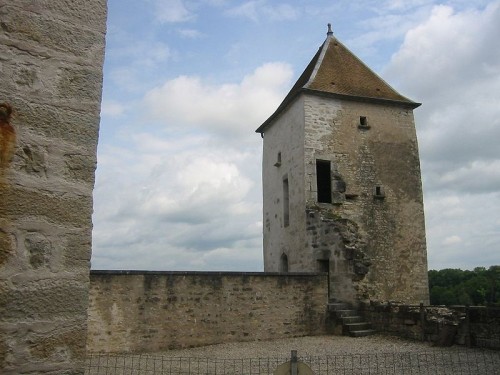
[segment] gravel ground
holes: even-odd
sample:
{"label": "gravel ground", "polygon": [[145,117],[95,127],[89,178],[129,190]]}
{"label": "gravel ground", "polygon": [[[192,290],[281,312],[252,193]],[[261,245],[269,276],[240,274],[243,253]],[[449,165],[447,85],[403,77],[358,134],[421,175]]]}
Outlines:
{"label": "gravel ground", "polygon": [[113,355],[94,353],[89,353],[86,374],[93,375],[129,374],[134,375],[215,374],[273,374],[275,369],[281,364],[288,361],[292,350],[297,350],[298,357],[312,369],[314,374],[389,374],[393,375],[406,374],[432,375],[437,374],[463,375],[468,374],[500,375],[500,352],[481,349],[470,349],[460,346],[454,346],[446,348],[432,346],[427,343],[406,340],[390,336],[374,335],[369,337],[357,338],[342,336],[324,336],[293,338],[269,341],[220,344],[188,349],[145,354],[125,354]]}
{"label": "gravel ground", "polygon": [[[329,336],[302,337],[282,339],[269,341],[253,341],[249,342],[220,344],[180,350],[173,350],[160,353],[155,353],[170,357],[194,357],[227,359],[281,357],[289,357],[291,350],[297,350],[299,356],[316,356],[354,354],[409,352],[426,352],[436,350],[442,351],[443,348],[432,347],[427,343],[406,340],[395,337],[378,335],[356,338],[345,336]],[[461,347],[454,346],[443,350],[457,350]]]}

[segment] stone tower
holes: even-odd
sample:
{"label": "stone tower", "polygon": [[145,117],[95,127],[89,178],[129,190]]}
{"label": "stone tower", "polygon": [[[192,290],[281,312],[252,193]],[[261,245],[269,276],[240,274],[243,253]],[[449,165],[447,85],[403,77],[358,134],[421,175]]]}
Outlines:
{"label": "stone tower", "polygon": [[68,1],[64,0],[26,0],[0,1],[0,299],[0,374],[84,374],[91,244],[92,195],[98,135],[107,8],[105,0]]}
{"label": "stone tower", "polygon": [[373,300],[386,301],[390,300],[411,303],[428,302],[427,263],[423,201],[419,158],[413,110],[420,105],[399,94],[355,56],[333,35],[329,26],[327,38],[278,108],[256,131],[263,136],[263,179],[264,265],[265,271],[274,272],[318,271],[329,272],[330,298],[352,302]]}

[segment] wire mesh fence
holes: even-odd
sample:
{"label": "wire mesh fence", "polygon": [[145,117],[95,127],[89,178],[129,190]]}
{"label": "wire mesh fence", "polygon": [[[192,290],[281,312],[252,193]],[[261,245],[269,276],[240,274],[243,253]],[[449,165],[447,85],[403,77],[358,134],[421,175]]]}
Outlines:
{"label": "wire mesh fence", "polygon": [[[390,353],[350,354],[320,356],[313,356],[299,357],[299,361],[304,362],[311,369],[314,374],[351,374],[384,374],[389,375],[410,374],[420,375],[435,374],[452,375],[479,374],[500,374],[500,351],[478,351],[464,350],[450,352],[446,351]],[[290,358],[256,358],[234,359],[171,357],[163,355],[150,355],[146,354],[132,355],[125,354],[121,355],[97,353],[90,353],[87,358],[86,375],[113,375],[117,374],[134,375],[200,374],[207,375],[232,374],[272,374],[279,365],[290,360]]]}

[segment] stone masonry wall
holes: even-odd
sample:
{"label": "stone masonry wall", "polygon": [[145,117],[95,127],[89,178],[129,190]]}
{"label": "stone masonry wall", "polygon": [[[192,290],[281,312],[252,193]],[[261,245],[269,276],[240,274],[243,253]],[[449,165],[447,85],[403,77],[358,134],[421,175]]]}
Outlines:
{"label": "stone masonry wall", "polygon": [[366,320],[371,322],[373,328],[379,332],[416,340],[428,341],[441,346],[449,346],[454,344],[478,347],[500,349],[500,308],[454,306],[450,307],[438,306],[428,306],[404,305],[384,303],[372,303],[370,304],[362,304],[359,308]]}
{"label": "stone masonry wall", "polygon": [[[363,102],[307,95],[304,100],[305,106],[305,179],[308,216],[308,241],[316,259],[330,259],[331,297],[353,301],[359,300],[398,301],[404,303],[429,303],[426,246],[422,190],[417,141],[412,110],[401,106]],[[325,160],[331,162],[332,203],[317,203],[316,160]],[[366,124],[361,124],[361,116],[366,120]]]}
{"label": "stone masonry wall", "polygon": [[[280,272],[280,258],[284,253],[288,258],[288,270],[294,272],[313,272],[317,270],[310,267],[310,261],[305,242],[304,188],[303,123],[303,101],[299,99],[290,104],[287,110],[282,113],[272,126],[264,133],[263,161],[262,165],[263,179],[263,225],[264,271],[269,272]],[[289,221],[287,226],[284,220],[284,194],[283,181],[286,177],[288,181],[289,193]]]}
{"label": "stone masonry wall", "polygon": [[220,343],[265,340],[310,335],[326,334],[327,296],[327,274],[291,274],[208,272],[152,272],[130,271],[92,271],[89,309],[88,350],[96,352],[150,352]]}
{"label": "stone masonry wall", "polygon": [[0,124],[0,370],[2,374],[36,373],[53,374],[83,373],[85,348],[91,242],[92,193],[96,160],[106,20],[106,0],[71,1],[63,0],[0,0]]}

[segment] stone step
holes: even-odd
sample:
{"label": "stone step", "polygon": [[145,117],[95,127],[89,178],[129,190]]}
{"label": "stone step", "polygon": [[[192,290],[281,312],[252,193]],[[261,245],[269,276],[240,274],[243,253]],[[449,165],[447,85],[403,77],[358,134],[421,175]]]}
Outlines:
{"label": "stone step", "polygon": [[364,322],[363,319],[363,317],[359,316],[345,316],[340,318],[342,322],[343,325],[353,323],[360,323]]}
{"label": "stone step", "polygon": [[376,332],[375,330],[371,329],[365,329],[367,330],[351,331],[350,330],[349,335],[353,337],[363,337],[375,334]]}
{"label": "stone step", "polygon": [[366,322],[359,322],[355,323],[351,323],[345,324],[343,325],[347,332],[362,331],[368,330],[371,329],[371,324]]}
{"label": "stone step", "polygon": [[347,309],[345,310],[335,310],[335,315],[336,313],[337,318],[350,317],[358,316],[356,310]]}
{"label": "stone step", "polygon": [[337,334],[349,335],[353,337],[361,337],[370,335],[375,333],[370,323],[366,322],[363,317],[359,315],[358,311],[354,309],[351,304],[334,299],[330,299],[328,302],[328,311],[335,316],[337,323],[341,323],[340,331],[336,330]]}
{"label": "stone step", "polygon": [[351,308],[350,307],[347,303],[339,302],[329,302],[328,305],[328,311],[347,310]]}

